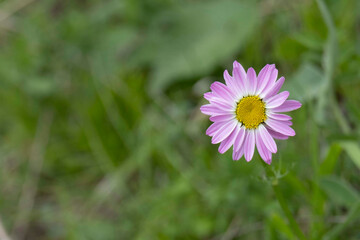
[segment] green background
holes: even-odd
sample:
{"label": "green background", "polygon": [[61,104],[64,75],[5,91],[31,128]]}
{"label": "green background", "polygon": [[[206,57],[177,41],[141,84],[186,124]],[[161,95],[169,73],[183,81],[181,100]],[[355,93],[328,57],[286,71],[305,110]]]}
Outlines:
{"label": "green background", "polygon": [[[271,183],[277,183],[296,220],[308,239],[360,239],[360,41],[360,1],[318,0],[211,1],[195,0],[2,0],[0,4],[0,216],[4,228],[13,239],[165,239],[296,239],[271,187]],[[246,68],[254,67],[257,72],[267,63],[275,63],[281,76],[286,78],[284,89],[290,90],[290,99],[300,100],[304,106],[291,114],[297,136],[278,142],[278,151],[269,170],[274,177],[267,178],[257,153],[249,164],[243,159],[236,162],[231,160],[231,150],[222,156],[204,133],[211,121],[198,110],[206,101],[203,96],[213,81],[223,81],[222,74],[225,69],[231,70],[235,58]]]}

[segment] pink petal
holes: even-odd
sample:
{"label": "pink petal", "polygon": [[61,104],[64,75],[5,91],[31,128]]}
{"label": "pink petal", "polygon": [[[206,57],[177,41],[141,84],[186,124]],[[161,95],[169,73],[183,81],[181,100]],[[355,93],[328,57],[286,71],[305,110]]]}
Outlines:
{"label": "pink petal", "polygon": [[263,90],[267,84],[267,82],[270,76],[272,69],[270,66],[270,65],[267,64],[259,73],[258,78],[257,89],[256,94],[260,94]]}
{"label": "pink petal", "polygon": [[239,97],[240,96],[242,92],[238,84],[235,80],[235,78],[231,77],[227,69],[226,71],[225,69],[224,73],[224,77],[226,84],[232,91],[236,96],[237,97]]}
{"label": "pink petal", "polygon": [[277,120],[285,121],[293,119],[289,116],[284,114],[271,113],[266,114],[271,118]]}
{"label": "pink petal", "polygon": [[233,93],[237,92],[233,90],[237,90],[236,88],[238,87],[235,85],[235,81],[233,77],[231,76],[230,75],[228,71],[229,70],[225,70],[223,76],[226,84],[229,89],[231,89]]}
{"label": "pink petal", "polygon": [[236,161],[240,159],[243,155],[244,151],[244,147],[242,145],[240,149],[238,150],[240,151],[233,151],[233,155],[232,156],[234,161]]}
{"label": "pink petal", "polygon": [[212,139],[212,143],[215,144],[216,144],[222,141],[229,136],[236,126],[237,125],[237,121],[230,121],[226,123],[224,122],[223,121],[223,126],[215,133]]}
{"label": "pink petal", "polygon": [[239,132],[235,140],[234,145],[234,150],[235,152],[239,151],[239,150],[243,144],[246,134],[246,131],[244,127],[241,127]]}
{"label": "pink petal", "polygon": [[290,121],[282,121],[280,122],[289,126],[292,126],[294,124]]}
{"label": "pink petal", "polygon": [[244,141],[244,153],[246,161],[251,161],[254,154],[255,144],[255,135],[254,130],[247,130],[246,133],[247,131],[246,137]]}
{"label": "pink petal", "polygon": [[215,106],[211,104],[207,104],[202,106],[201,105],[200,110],[201,112],[206,115],[223,115],[228,114],[233,112],[231,111],[227,111],[220,109]]}
{"label": "pink petal", "polygon": [[206,131],[206,135],[211,136],[212,136],[218,131],[219,131],[224,124],[223,122],[216,122],[212,124]]}
{"label": "pink petal", "polygon": [[239,62],[235,61],[234,60],[233,67],[233,74],[235,81],[237,84],[240,90],[241,90],[243,94],[246,89],[245,90],[246,73],[244,68],[243,67]]}
{"label": "pink petal", "polygon": [[284,91],[268,99],[266,103],[266,108],[274,108],[279,106],[285,102],[289,95],[289,93],[288,91]]}
{"label": "pink petal", "polygon": [[269,80],[266,86],[260,95],[261,98],[264,98],[270,90],[274,87],[278,74],[278,70],[275,68],[272,72],[270,76]]}
{"label": "pink petal", "polygon": [[210,117],[210,121],[215,122],[221,122],[233,120],[235,118],[234,114],[225,114],[227,115],[222,115],[212,116]]}
{"label": "pink petal", "polygon": [[258,130],[259,134],[258,135],[262,138],[262,142],[264,143],[266,147],[270,152],[275,153],[277,152],[277,146],[274,140],[267,130],[263,125],[259,125]]}
{"label": "pink petal", "polygon": [[211,105],[212,105],[217,108],[223,110],[227,112],[233,112],[235,109],[236,104],[234,101],[233,105],[230,105],[230,103],[219,102],[215,101],[211,101]]}
{"label": "pink petal", "polygon": [[236,103],[235,101],[227,101],[226,99],[222,98],[218,95],[212,92],[209,92],[204,94],[204,98],[210,102],[211,103],[219,103],[223,105],[226,105],[231,107],[237,104]]}
{"label": "pink petal", "polygon": [[263,139],[260,133],[260,131],[256,131],[256,146],[259,153],[261,157],[267,164],[271,164],[272,153],[271,155],[271,153],[265,145],[263,141]]}
{"label": "pink petal", "polygon": [[301,107],[302,105],[301,103],[295,100],[286,100],[283,104],[278,107],[272,109],[273,112],[287,112],[295,110]]}
{"label": "pink petal", "polygon": [[229,104],[230,106],[230,102],[228,101],[227,101],[217,94],[213,92],[206,92],[208,93],[204,93],[204,98],[210,102],[220,102],[225,104]]}
{"label": "pink petal", "polygon": [[255,70],[253,68],[249,68],[247,72],[247,79],[246,84],[247,90],[249,94],[254,95],[256,90],[257,83],[257,79]]}
{"label": "pink petal", "polygon": [[220,143],[219,149],[218,149],[221,154],[225,153],[233,144],[240,130],[240,126],[236,126],[234,130],[232,132],[225,140]]}
{"label": "pink petal", "polygon": [[211,84],[210,89],[217,95],[221,98],[223,98],[230,102],[234,101],[235,97],[231,90],[225,85],[219,82],[215,82]]}
{"label": "pink petal", "polygon": [[266,127],[266,128],[271,136],[276,139],[283,140],[289,139],[288,138],[288,136],[282,134],[275,131],[268,127]]}
{"label": "pink petal", "polygon": [[239,89],[239,93],[241,93],[241,95],[245,95],[246,89],[245,83],[246,81],[246,75],[245,71],[242,67],[240,68],[238,67],[233,69],[233,73],[234,79],[238,89]]}
{"label": "pink petal", "polygon": [[216,97],[212,98],[209,102],[216,107],[218,107],[220,109],[226,109],[231,111],[235,111],[236,103],[235,101],[231,102],[223,100],[225,99],[221,99],[219,98]]}
{"label": "pink petal", "polygon": [[204,98],[209,101],[214,97],[212,92],[208,92],[204,93]]}
{"label": "pink petal", "polygon": [[242,79],[245,80],[246,78],[246,74],[245,70],[241,64],[235,60],[233,63],[233,69],[238,68],[240,71]]}
{"label": "pink petal", "polygon": [[268,118],[265,122],[267,125],[275,131],[288,136],[293,136],[295,135],[295,131],[292,128],[285,124],[280,121],[274,120],[270,118]]}
{"label": "pink petal", "polygon": [[271,97],[278,93],[282,86],[285,80],[284,76],[283,78],[282,76],[274,85],[266,94],[266,97],[264,99],[266,100]]}
{"label": "pink petal", "polygon": [[223,75],[226,85],[228,86],[232,85],[233,78],[232,78],[228,72],[228,70],[225,70]]}

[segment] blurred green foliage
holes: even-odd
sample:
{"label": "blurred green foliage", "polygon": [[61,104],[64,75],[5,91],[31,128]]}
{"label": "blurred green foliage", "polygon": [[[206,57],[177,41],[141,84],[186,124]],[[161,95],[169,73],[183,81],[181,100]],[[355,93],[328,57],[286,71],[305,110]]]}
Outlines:
{"label": "blurred green foliage", "polygon": [[222,156],[204,133],[210,122],[198,109],[205,101],[202,97],[212,81],[221,80],[223,69],[230,69],[235,58],[247,68],[253,66],[257,72],[267,63],[276,63],[280,74],[287,78],[286,88],[291,91],[290,98],[301,100],[305,105],[292,114],[297,135],[286,141],[278,141],[280,151],[274,156],[272,170],[280,173],[279,186],[305,235],[310,239],[360,239],[360,151],[359,147],[360,119],[360,2],[356,0],[298,1],[272,0],[255,1],[155,0],[47,0],[2,0],[0,5],[0,217],[5,228],[14,239],[290,239],[296,239],[272,191],[270,182],[266,179],[257,154],[252,162],[232,162],[230,151]]}

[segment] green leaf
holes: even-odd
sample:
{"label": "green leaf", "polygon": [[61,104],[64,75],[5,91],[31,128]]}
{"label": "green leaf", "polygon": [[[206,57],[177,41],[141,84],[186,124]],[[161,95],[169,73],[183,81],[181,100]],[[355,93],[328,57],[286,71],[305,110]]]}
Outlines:
{"label": "green leaf", "polygon": [[342,150],[342,147],[338,144],[332,144],[328,151],[326,158],[325,158],[320,167],[320,173],[321,175],[325,175],[332,174],[338,159]]}
{"label": "green leaf", "polygon": [[159,17],[154,20],[148,29],[149,38],[145,44],[145,48],[140,51],[151,65],[153,66],[152,78],[150,88],[153,93],[159,92],[176,80],[203,75],[213,70],[214,67],[225,61],[243,47],[245,42],[252,34],[256,29],[259,15],[255,3],[251,2],[223,1],[214,1],[210,2],[189,2],[167,12],[163,12]]}
{"label": "green leaf", "polygon": [[318,51],[323,49],[323,40],[317,36],[307,32],[302,33],[302,32],[298,33],[295,33],[293,37],[294,40],[300,43],[304,46],[310,49]]}
{"label": "green leaf", "polygon": [[271,219],[270,223],[275,230],[276,232],[280,233],[288,239],[296,239],[291,229],[288,225],[283,219],[282,217],[275,213],[273,213],[271,217]]}
{"label": "green leaf", "polygon": [[340,144],[348,155],[349,155],[350,158],[359,169],[360,167],[360,148],[356,141],[341,141]]}
{"label": "green leaf", "polygon": [[31,78],[30,76],[30,78],[26,80],[22,86],[28,94],[32,96],[33,97],[46,97],[50,95],[54,92],[56,91],[57,84],[56,83],[51,77],[35,77]]}
{"label": "green leaf", "polygon": [[359,193],[348,183],[336,177],[332,176],[333,177],[325,177],[321,179],[319,183],[321,188],[325,191],[331,201],[332,201],[336,204],[343,205],[350,207],[354,204],[358,202],[360,199]]}
{"label": "green leaf", "polygon": [[122,26],[122,28],[116,29],[111,29],[107,31],[102,34],[101,39],[97,46],[92,53],[91,62],[92,60],[92,71],[98,77],[104,81],[104,79],[108,80],[109,77],[115,75],[116,71],[122,70],[118,67],[125,62],[131,49],[136,41],[137,34],[136,29],[128,26]]}
{"label": "green leaf", "polygon": [[354,203],[354,204],[349,211],[344,221],[338,224],[327,233],[326,234],[323,238],[324,240],[333,239],[339,239],[338,236],[348,228],[348,226],[352,224],[354,222],[359,218],[360,208],[360,201],[356,202],[358,203]]}
{"label": "green leaf", "polygon": [[288,80],[283,87],[291,93],[291,98],[299,100],[304,102],[318,97],[318,93],[325,87],[325,79],[322,73],[318,68],[313,65],[308,63],[303,63],[294,75],[289,78],[289,82]]}

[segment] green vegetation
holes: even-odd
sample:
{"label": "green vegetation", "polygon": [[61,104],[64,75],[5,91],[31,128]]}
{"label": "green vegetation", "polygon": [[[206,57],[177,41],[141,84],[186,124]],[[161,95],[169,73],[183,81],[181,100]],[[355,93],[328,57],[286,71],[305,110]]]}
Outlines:
{"label": "green vegetation", "polygon": [[[297,239],[297,235],[276,198],[279,192],[307,239],[360,239],[360,233],[360,4],[358,0],[338,1],[334,0],[304,1],[266,0],[261,1],[149,0],[1,0],[0,6],[0,217],[4,227],[13,240],[32,239],[110,239]],[[223,69],[231,69],[235,58],[247,68],[253,66],[257,72],[267,63],[275,63],[281,75],[285,76],[290,98],[302,101],[303,107],[291,114],[297,135],[286,141],[277,141],[279,151],[274,157],[272,166],[264,169],[257,153],[251,163],[231,161],[231,150],[222,156],[204,133],[210,122],[198,109],[206,101],[202,95],[209,90],[210,82],[222,79]]]}

